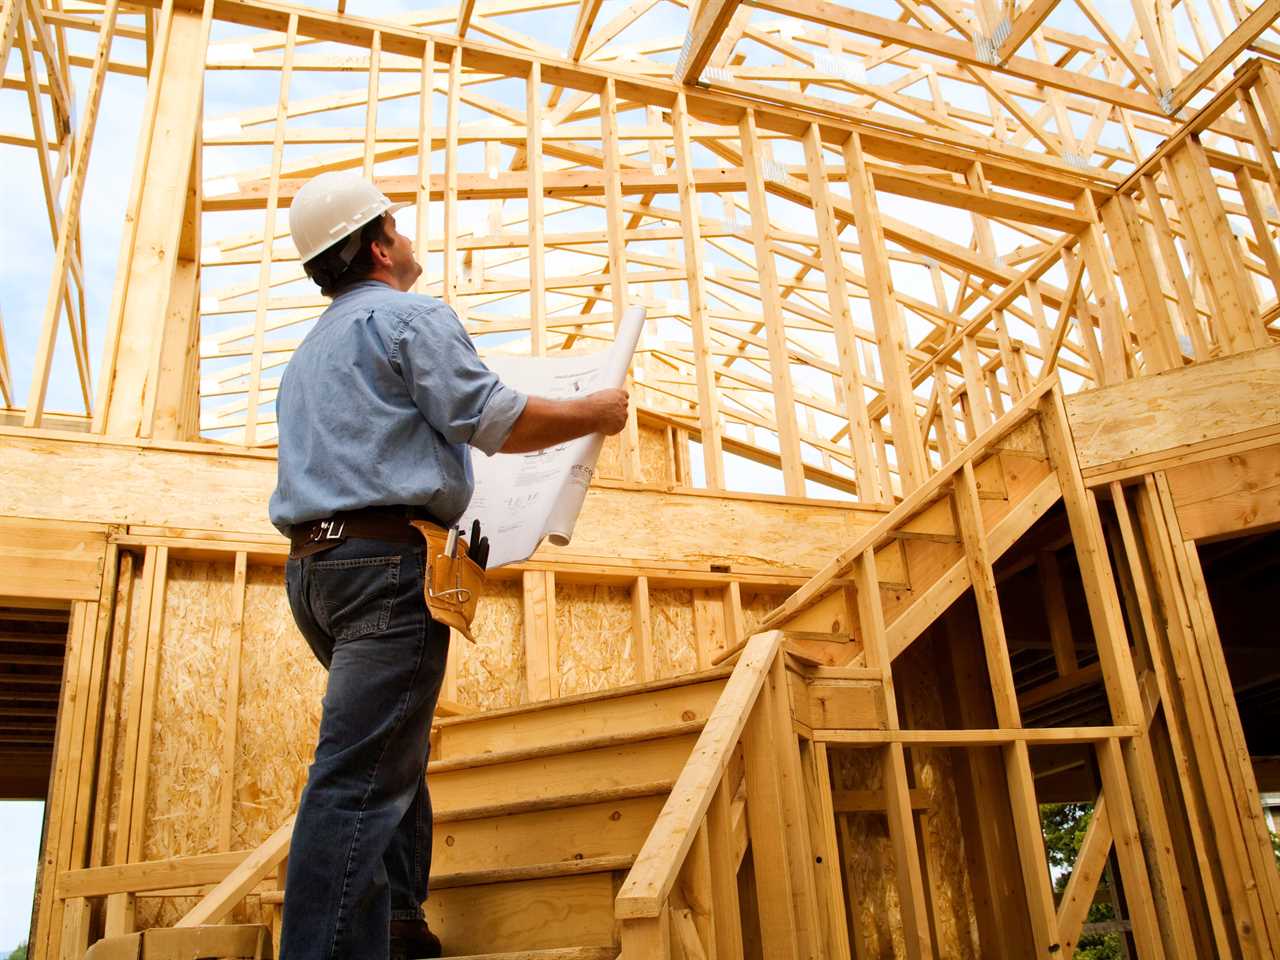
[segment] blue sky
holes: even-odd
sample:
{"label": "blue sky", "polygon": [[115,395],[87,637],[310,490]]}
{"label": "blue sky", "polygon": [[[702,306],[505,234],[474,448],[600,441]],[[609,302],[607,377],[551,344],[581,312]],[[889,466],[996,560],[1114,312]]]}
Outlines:
{"label": "blue sky", "polygon": [[28,936],[30,917],[43,816],[43,803],[34,801],[2,801],[0,805],[0,835],[6,839],[0,846],[0,957],[5,956]]}

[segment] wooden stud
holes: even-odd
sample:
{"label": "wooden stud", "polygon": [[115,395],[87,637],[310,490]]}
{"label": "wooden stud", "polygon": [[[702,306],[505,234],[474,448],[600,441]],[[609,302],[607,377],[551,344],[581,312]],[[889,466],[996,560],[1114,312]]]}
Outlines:
{"label": "wooden stud", "polygon": [[923,444],[918,429],[908,373],[905,366],[906,334],[899,307],[893,293],[893,284],[884,250],[884,230],[863,156],[861,137],[855,132],[844,143],[844,154],[856,227],[863,252],[867,282],[889,409],[893,424],[895,452],[904,495],[924,483]]}
{"label": "wooden stud", "polygon": [[546,351],[546,299],[545,284],[542,126],[543,122],[540,97],[541,83],[540,64],[533,63],[527,82],[526,109],[526,160],[529,170],[527,203],[529,228],[530,318],[531,354],[541,357]]}
{"label": "wooden stud", "polygon": [[[806,130],[804,145],[809,184],[814,200],[814,211],[827,295],[840,365],[840,382],[856,477],[861,498],[870,501],[884,501],[889,495],[880,489],[879,477],[870,443],[870,426],[862,377],[859,366],[844,260],[841,252],[835,219],[829,212],[832,206],[820,134],[816,124],[810,124]],[[875,241],[864,237],[860,229],[859,238],[864,250]],[[868,285],[873,287],[876,281],[868,278]]]}
{"label": "wooden stud", "polygon": [[739,126],[744,172],[750,208],[752,238],[758,271],[761,306],[767,333],[770,366],[785,492],[789,496],[803,496],[805,489],[790,359],[786,338],[786,329],[781,307],[776,261],[770,249],[768,204],[759,159],[760,148],[754,110],[747,109]]}
{"label": "wooden stud", "polygon": [[224,732],[219,790],[219,850],[232,849],[232,826],[241,672],[241,663],[244,627],[245,596],[248,562],[247,552],[238,551],[235,556],[232,590],[232,604],[231,621],[227,626],[229,639],[227,684],[224,707]]}
{"label": "wooden stud", "polygon": [[724,469],[717,392],[711,354],[712,341],[709,334],[704,285],[703,248],[700,231],[701,215],[693,169],[693,155],[687,127],[685,94],[681,91],[677,95],[672,115],[672,134],[675,147],[675,166],[680,186],[680,203],[689,306],[690,325],[693,342],[699,418],[706,484],[710,490],[724,489]]}

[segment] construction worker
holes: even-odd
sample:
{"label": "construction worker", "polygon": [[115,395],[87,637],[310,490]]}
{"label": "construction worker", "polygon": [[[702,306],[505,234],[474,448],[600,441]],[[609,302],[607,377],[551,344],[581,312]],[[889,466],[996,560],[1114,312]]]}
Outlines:
{"label": "construction worker", "polygon": [[425,777],[430,727],[446,664],[450,629],[431,619],[424,601],[424,540],[409,521],[423,518],[448,528],[458,521],[473,494],[469,445],[491,454],[533,451],[592,433],[616,434],[626,423],[628,397],[615,388],[562,402],[527,396],[503,384],[483,363],[454,311],[439,300],[407,292],[421,273],[410,240],[395,230],[394,205],[368,181],[350,173],[328,172],[301,186],[290,207],[290,231],[307,274],[332,301],[298,347],[282,376],[276,403],[279,432],[278,485],[270,501],[270,519],[292,542],[285,576],[288,598],[298,628],[328,673],[317,746],[294,826],[287,872],[281,953],[283,960],[403,960],[441,956],[441,945],[422,917],[431,859],[432,817]]}

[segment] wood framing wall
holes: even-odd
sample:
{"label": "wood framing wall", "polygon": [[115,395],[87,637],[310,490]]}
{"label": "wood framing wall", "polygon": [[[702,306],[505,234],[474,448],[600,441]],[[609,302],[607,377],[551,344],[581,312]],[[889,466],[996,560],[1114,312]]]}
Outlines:
{"label": "wood framing wall", "polygon": [[[681,675],[737,658],[711,737],[671,789],[689,822],[660,820],[620,892],[614,916],[626,960],[735,950],[741,906],[749,956],[1071,956],[1104,868],[1120,876],[1138,956],[1266,958],[1280,952],[1280,889],[1196,543],[1277,524],[1280,279],[1280,73],[1265,59],[1223,73],[1262,36],[1276,5],[1183,4],[1189,17],[1212,15],[1220,41],[1189,66],[1165,11],[1138,2],[1129,38],[1083,2],[1102,43],[1042,25],[1053,3],[961,17],[926,3],[902,23],[816,2],[702,3],[671,81],[660,40],[624,59],[607,45],[655,4],[637,4],[591,39],[598,4],[584,3],[565,60],[501,20],[556,3],[471,4],[395,22],[263,0],[61,6],[1,0],[0,55],[16,49],[28,103],[55,253],[45,310],[17,381],[0,325],[0,597],[64,605],[70,616],[33,956],[75,957],[93,935],[173,923],[261,843],[277,844],[305,777],[324,677],[292,626],[281,586],[284,542],[267,522],[278,373],[325,304],[303,276],[284,223],[296,189],[318,170],[357,169],[402,201],[426,269],[418,290],[450,302],[482,349],[539,354],[599,347],[630,303],[650,317],[631,377],[636,416],[606,449],[573,542],[501,573],[481,606],[474,646],[454,638],[445,711],[494,709]],[[150,76],[101,354],[90,356],[80,235],[84,184],[107,76]],[[1041,844],[1038,802],[1092,799],[1096,815],[1065,894],[1054,900]],[[61,332],[83,413],[48,404]],[[256,77],[232,114],[202,116],[222,81]],[[256,920],[279,877],[266,875],[237,916]],[[866,83],[846,60],[903,71],[896,81]],[[958,84],[982,89],[987,113],[949,103]],[[70,56],[67,32],[98,33],[94,58]],[[72,111],[71,64],[90,71],[86,104]],[[752,21],[752,9],[789,15],[801,34]],[[145,66],[119,59],[117,38],[145,46]],[[784,64],[756,65],[754,44],[780,53]],[[730,850],[747,864],[726,883]]]}

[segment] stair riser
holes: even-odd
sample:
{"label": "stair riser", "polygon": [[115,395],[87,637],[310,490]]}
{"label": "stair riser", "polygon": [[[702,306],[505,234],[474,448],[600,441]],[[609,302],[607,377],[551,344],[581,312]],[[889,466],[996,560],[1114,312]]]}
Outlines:
{"label": "stair riser", "polygon": [[429,925],[441,937],[446,956],[573,946],[607,946],[614,942],[613,901],[616,889],[613,874],[603,873],[449,889],[432,892],[425,906]]}
{"label": "stair riser", "polygon": [[438,824],[434,832],[432,872],[436,874],[509,868],[566,860],[637,854],[663,805],[667,795],[661,795],[529,813]]}
{"label": "stair riser", "polygon": [[539,711],[491,718],[468,718],[466,722],[441,724],[430,758],[437,761],[478,754],[567,742],[580,738],[617,734],[694,720],[705,720],[723,689],[725,680],[716,680],[627,695],[611,699],[551,706]]}
{"label": "stair riser", "polygon": [[509,805],[599,790],[610,790],[676,779],[696,741],[696,733],[680,736],[498,764],[428,773],[428,781],[433,805],[438,817],[462,808],[494,804],[496,799]]}

